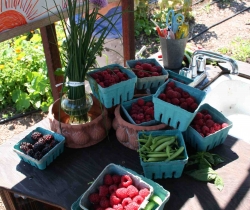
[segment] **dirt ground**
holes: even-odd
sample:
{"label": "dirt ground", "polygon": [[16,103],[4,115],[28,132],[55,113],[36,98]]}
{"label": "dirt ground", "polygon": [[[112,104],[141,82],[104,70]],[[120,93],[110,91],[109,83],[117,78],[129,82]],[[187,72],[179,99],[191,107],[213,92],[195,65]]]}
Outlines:
{"label": "dirt ground", "polygon": [[[250,40],[250,1],[230,0],[215,1],[203,0],[198,3],[193,5],[193,9],[195,20],[195,22],[191,28],[189,38],[193,37],[199,34],[200,35],[190,41],[191,45],[194,47],[199,47],[208,50],[216,52],[218,51],[218,48],[230,46],[232,40],[233,40],[237,37]],[[27,116],[18,118],[0,125],[0,145],[9,139],[33,125],[41,120],[47,116],[47,113],[38,112]],[[136,49],[139,50],[142,45],[140,44],[140,40],[136,40]],[[5,208],[0,198],[0,210],[5,210]],[[3,111],[0,111],[0,121],[2,117]],[[149,43],[146,47],[150,47]],[[203,33],[204,29],[206,31]]]}

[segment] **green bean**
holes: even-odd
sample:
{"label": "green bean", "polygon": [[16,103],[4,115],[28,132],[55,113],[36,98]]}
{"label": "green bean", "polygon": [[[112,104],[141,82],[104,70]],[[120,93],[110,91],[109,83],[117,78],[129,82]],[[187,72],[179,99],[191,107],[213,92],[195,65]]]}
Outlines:
{"label": "green bean", "polygon": [[175,153],[165,160],[168,161],[173,160],[174,159],[180,155],[184,150],[184,148],[182,145]]}
{"label": "green bean", "polygon": [[154,151],[158,146],[167,141],[171,141],[176,139],[175,138],[174,136],[171,136],[161,139],[154,144],[153,143],[150,147],[150,149]]}
{"label": "green bean", "polygon": [[171,145],[173,142],[174,144],[175,138],[173,138],[169,141],[167,141],[161,144],[153,150],[157,152],[158,151],[160,151],[166,148],[166,146]]}

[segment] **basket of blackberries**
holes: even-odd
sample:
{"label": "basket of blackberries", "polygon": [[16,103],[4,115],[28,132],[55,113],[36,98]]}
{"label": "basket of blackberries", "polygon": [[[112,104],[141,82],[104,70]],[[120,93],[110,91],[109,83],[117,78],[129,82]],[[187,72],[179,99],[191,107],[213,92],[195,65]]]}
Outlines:
{"label": "basket of blackberries", "polygon": [[55,158],[61,154],[64,150],[65,137],[59,134],[49,130],[39,127],[38,127],[34,130],[33,130],[25,137],[16,144],[15,144],[13,149],[17,154],[20,158],[22,160],[41,170],[45,169]]}

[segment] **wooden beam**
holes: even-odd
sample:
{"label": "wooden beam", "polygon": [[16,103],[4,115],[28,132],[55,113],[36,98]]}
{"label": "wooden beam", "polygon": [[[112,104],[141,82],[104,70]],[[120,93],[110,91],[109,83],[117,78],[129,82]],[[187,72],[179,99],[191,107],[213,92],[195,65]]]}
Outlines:
{"label": "wooden beam", "polygon": [[135,36],[134,29],[134,0],[122,0],[122,12],[123,10],[122,19],[123,37],[123,46],[124,62],[124,66],[126,66],[126,60],[130,60],[135,59],[135,41],[134,34]]}
{"label": "wooden beam", "polygon": [[40,28],[42,39],[44,50],[47,65],[50,82],[51,85],[52,93],[54,100],[58,99],[61,88],[56,88],[56,84],[62,83],[63,81],[63,77],[61,76],[55,76],[54,71],[58,68],[62,68],[61,63],[59,51],[57,44],[57,40],[56,33],[55,24],[51,24],[51,25]]}

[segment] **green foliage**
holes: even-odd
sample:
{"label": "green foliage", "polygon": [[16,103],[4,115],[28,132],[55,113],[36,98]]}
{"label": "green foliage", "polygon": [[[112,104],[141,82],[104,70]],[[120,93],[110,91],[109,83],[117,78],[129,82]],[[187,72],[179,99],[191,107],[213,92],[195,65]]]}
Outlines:
{"label": "green foliage", "polygon": [[227,47],[222,48],[218,49],[219,52],[223,54],[225,54],[237,60],[245,62],[247,61],[247,58],[250,58],[250,40],[246,40],[238,37],[233,40],[231,44]]}
{"label": "green foliage", "polygon": [[217,188],[217,189],[221,191],[223,189],[224,185],[222,178],[218,175],[216,171],[214,171],[212,167],[216,166],[219,164],[224,162],[220,156],[216,154],[214,154],[207,152],[198,152],[195,154],[190,156],[188,162],[185,167],[185,174],[186,174],[197,180],[207,182],[213,182]]}
{"label": "green foliage", "polygon": [[36,31],[15,38],[4,42],[0,43],[0,87],[1,85],[0,94],[0,109],[6,108],[8,106],[15,106],[17,112],[21,112],[30,109],[40,109],[43,111],[47,111],[49,106],[53,101],[49,79],[47,73],[47,68],[40,34]]}

